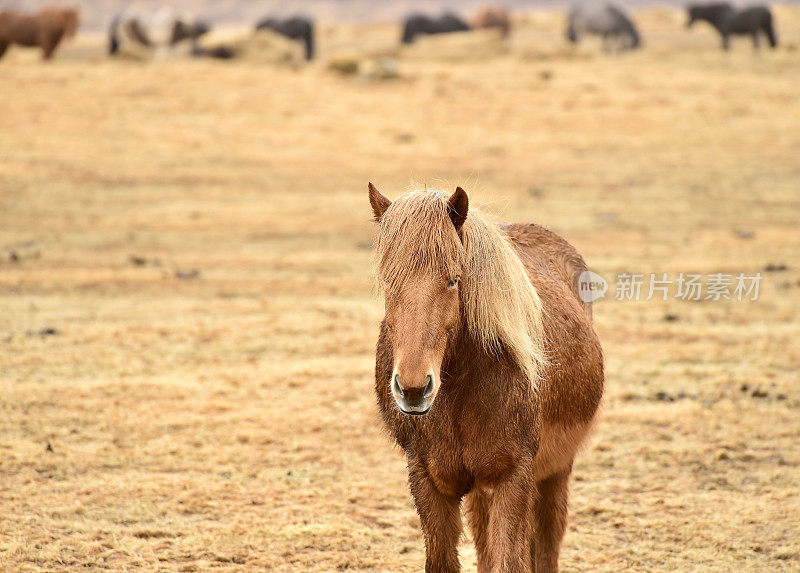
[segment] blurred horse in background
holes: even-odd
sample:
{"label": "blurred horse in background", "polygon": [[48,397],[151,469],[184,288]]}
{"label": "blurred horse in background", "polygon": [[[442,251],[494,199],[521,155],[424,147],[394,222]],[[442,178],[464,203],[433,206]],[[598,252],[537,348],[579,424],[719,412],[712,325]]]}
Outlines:
{"label": "blurred horse in background", "polygon": [[466,22],[454,14],[450,13],[445,13],[440,18],[430,17],[420,14],[413,14],[407,17],[404,23],[403,31],[401,42],[405,44],[411,44],[419,34],[426,34],[430,35],[464,31],[468,31],[472,29]]}
{"label": "blurred horse in background", "polygon": [[78,9],[50,6],[45,6],[34,14],[29,15],[7,10],[0,12],[0,59],[12,43],[27,47],[41,47],[43,60],[47,60],[51,58],[62,39],[74,37],[79,25],[79,13]]}
{"label": "blurred horse in background", "polygon": [[759,49],[759,33],[763,32],[767,37],[769,44],[773,49],[778,45],[774,30],[772,14],[768,8],[761,6],[747,8],[742,10],[738,10],[728,3],[715,3],[702,5],[689,5],[688,10],[689,18],[687,22],[687,27],[691,27],[697,20],[704,20],[711,24],[722,35],[722,49],[729,50],[729,35],[745,35],[750,34],[752,37],[754,49]]}
{"label": "blurred horse in background", "polygon": [[256,24],[256,31],[263,30],[270,30],[292,40],[302,40],[305,47],[305,58],[308,62],[313,59],[315,54],[314,29],[314,24],[312,20],[306,17],[296,16],[285,19],[281,19],[272,17],[263,19]]}
{"label": "blurred horse in background", "polygon": [[471,24],[474,29],[482,29],[495,28],[500,29],[504,38],[509,36],[511,28],[511,24],[509,14],[505,8],[499,7],[488,6],[479,9],[473,16],[471,20]]}
{"label": "blurred horse in background", "polygon": [[109,35],[108,54],[114,55],[124,52],[131,48],[153,50],[158,56],[163,56],[169,53],[172,48],[185,41],[189,41],[194,44],[198,38],[210,31],[211,26],[205,22],[196,20],[191,15],[179,15],[169,8],[165,8],[153,14],[143,14],[131,12],[124,12],[114,18],[109,29]]}
{"label": "blurred horse in background", "polygon": [[617,51],[621,51],[635,49],[641,46],[641,37],[636,27],[630,18],[619,8],[611,4],[599,5],[580,4],[571,8],[568,17],[567,37],[570,42],[577,43],[584,34],[602,35],[604,51],[611,51],[615,47]]}

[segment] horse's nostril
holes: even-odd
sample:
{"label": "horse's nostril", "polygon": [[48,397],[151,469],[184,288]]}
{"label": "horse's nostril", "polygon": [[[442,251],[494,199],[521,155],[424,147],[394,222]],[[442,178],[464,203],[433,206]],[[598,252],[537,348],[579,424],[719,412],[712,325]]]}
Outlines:
{"label": "horse's nostril", "polygon": [[427,397],[431,395],[433,391],[433,378],[431,375],[427,375],[427,383],[424,392],[424,396]]}
{"label": "horse's nostril", "polygon": [[401,396],[402,398],[404,395],[404,393],[399,383],[399,374],[395,374],[393,383],[394,385],[395,392]]}

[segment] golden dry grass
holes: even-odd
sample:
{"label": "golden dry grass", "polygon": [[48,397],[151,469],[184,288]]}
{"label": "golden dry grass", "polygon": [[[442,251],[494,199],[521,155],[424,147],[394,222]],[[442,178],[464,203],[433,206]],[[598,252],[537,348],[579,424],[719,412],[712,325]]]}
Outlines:
{"label": "golden dry grass", "polygon": [[[506,55],[460,59],[400,55],[400,78],[386,83],[338,77],[319,64],[297,71],[248,64],[176,61],[146,65],[102,60],[80,44],[47,66],[16,49],[0,66],[0,571],[97,569],[171,571],[271,569],[278,571],[420,571],[423,556],[419,527],[405,484],[404,461],[380,432],[372,390],[372,354],[381,307],[371,296],[368,179],[391,197],[415,181],[465,186],[475,201],[488,202],[504,219],[537,221],[562,233],[607,278],[620,271],[765,274],[758,302],[600,302],[595,320],[607,357],[607,396],[596,436],[576,464],[570,525],[562,555],[563,571],[791,571],[800,568],[800,445],[798,441],[800,338],[800,139],[799,12],[783,9],[778,22],[784,48],[754,56],[745,39],[724,55],[708,31],[684,32],[678,14],[656,10],[643,16],[647,50],[623,56],[602,56],[593,43],[574,51],[561,43],[558,17],[528,15]],[[328,40],[374,52],[392,50],[396,29],[378,26],[353,45],[354,27],[328,28]],[[465,539],[462,561],[474,569],[474,554]],[[789,265],[784,272],[765,272],[769,263]]]}

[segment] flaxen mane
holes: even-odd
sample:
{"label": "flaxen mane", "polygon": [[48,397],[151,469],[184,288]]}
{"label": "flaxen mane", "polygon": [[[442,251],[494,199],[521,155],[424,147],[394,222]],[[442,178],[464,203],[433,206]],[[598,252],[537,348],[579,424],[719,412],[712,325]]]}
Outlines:
{"label": "flaxen mane", "polygon": [[461,275],[461,298],[468,331],[472,337],[490,352],[507,351],[534,386],[538,387],[541,369],[547,362],[545,353],[542,303],[508,237],[478,209],[470,208],[469,215],[461,229],[461,240],[456,232],[447,210],[448,195],[441,191],[415,191],[402,196],[393,202],[380,221],[381,228],[376,245],[376,260],[378,288],[400,284],[420,272],[436,272],[449,276]]}

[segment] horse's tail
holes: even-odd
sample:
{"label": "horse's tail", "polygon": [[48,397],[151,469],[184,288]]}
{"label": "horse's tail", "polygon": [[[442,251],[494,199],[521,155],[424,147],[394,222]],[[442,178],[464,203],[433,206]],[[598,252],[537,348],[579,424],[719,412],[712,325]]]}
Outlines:
{"label": "horse's tail", "polygon": [[631,44],[630,48],[633,49],[639,48],[641,45],[641,37],[636,27],[633,23],[629,21],[628,31],[631,38]]}
{"label": "horse's tail", "polygon": [[120,45],[118,32],[120,19],[120,16],[116,16],[112,21],[110,25],[109,32],[109,38],[108,51],[109,55],[115,55],[119,50]]}
{"label": "horse's tail", "polygon": [[627,33],[630,38],[630,44],[629,49],[635,49],[640,47],[642,43],[641,37],[634,22],[621,10],[613,6],[609,8],[616,17],[618,22],[618,30],[623,33]]}
{"label": "horse's tail", "polygon": [[566,30],[565,35],[568,41],[574,44],[578,42],[579,38],[578,34],[574,26],[571,23]]}
{"label": "horse's tail", "polygon": [[579,34],[577,28],[578,11],[577,8],[572,8],[569,12],[567,18],[567,26],[565,31],[565,35],[568,41],[572,43],[577,43],[579,40]]}
{"label": "horse's tail", "polygon": [[314,44],[314,23],[309,22],[308,26],[306,30],[304,41],[305,41],[305,50],[306,60],[311,61],[314,57],[314,51],[315,53]]}
{"label": "horse's tail", "polygon": [[773,24],[773,20],[771,12],[766,11],[763,27],[766,34],[771,47],[774,48],[777,46],[777,39],[775,33]]}
{"label": "horse's tail", "polygon": [[570,277],[568,283],[573,293],[579,301],[590,323],[593,323],[593,303],[589,300],[585,300],[581,295],[581,280],[589,270],[582,256],[573,249],[572,252],[566,254],[561,261],[564,272]]}
{"label": "horse's tail", "polygon": [[409,18],[405,21],[402,35],[401,42],[405,44],[411,44],[413,41],[416,34],[416,20],[413,18]]}
{"label": "horse's tail", "polygon": [[582,256],[568,243],[556,235],[558,242],[552,245],[553,250],[549,253],[552,264],[568,286],[571,292],[579,302],[590,323],[593,322],[593,303],[581,296],[582,282],[587,280],[586,274],[589,270]]}

